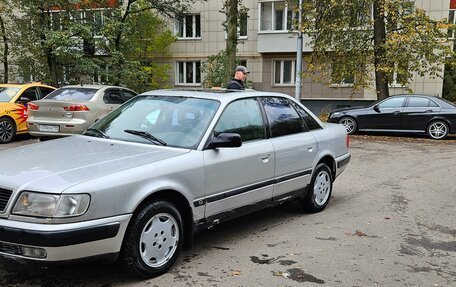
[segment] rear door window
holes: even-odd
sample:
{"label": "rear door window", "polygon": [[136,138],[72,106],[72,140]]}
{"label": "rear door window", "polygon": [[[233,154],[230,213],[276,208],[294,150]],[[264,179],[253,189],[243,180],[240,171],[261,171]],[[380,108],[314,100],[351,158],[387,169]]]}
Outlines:
{"label": "rear door window", "polygon": [[297,110],[298,114],[302,117],[306,125],[309,130],[315,130],[320,129],[322,128],[318,122],[304,109],[300,106],[293,102],[292,103],[293,107]]}
{"label": "rear door window", "polygon": [[50,88],[44,87],[39,87],[39,88],[41,92],[41,96],[42,98],[47,96],[49,94],[55,90]]}
{"label": "rear door window", "polygon": [[410,97],[408,101],[407,107],[436,107],[437,105],[432,101],[427,98],[421,97]]}
{"label": "rear door window", "polygon": [[91,100],[97,91],[97,89],[85,88],[62,88],[57,90],[56,90],[45,97],[45,99],[59,100],[72,101],[87,101]]}
{"label": "rear door window", "polygon": [[124,100],[121,91],[117,89],[109,89],[111,90],[107,90],[104,95],[103,100],[106,104],[120,104],[124,103]]}
{"label": "rear door window", "polygon": [[21,98],[26,98],[31,101],[38,100],[39,98],[39,97],[38,93],[37,88],[33,87],[31,88],[29,88],[23,92],[18,100],[19,101],[21,101]]}
{"label": "rear door window", "polygon": [[302,132],[307,131],[304,125],[303,121],[297,112],[292,106],[288,100],[284,98],[274,97],[269,97],[267,98],[262,98],[261,100],[265,109],[266,113],[268,119],[272,137],[277,137],[287,135],[294,134]]}

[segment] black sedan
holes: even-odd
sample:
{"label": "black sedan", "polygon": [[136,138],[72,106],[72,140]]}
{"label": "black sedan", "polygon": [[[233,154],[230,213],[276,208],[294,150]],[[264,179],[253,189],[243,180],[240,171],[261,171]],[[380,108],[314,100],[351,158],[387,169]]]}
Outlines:
{"label": "black sedan", "polygon": [[398,95],[376,102],[369,107],[364,107],[340,109],[330,112],[328,121],[342,124],[346,127],[348,134],[352,134],[358,131],[379,132],[394,132],[407,133],[426,134],[433,139],[443,139],[450,133],[456,133],[456,105],[441,98],[433,96],[415,95]]}

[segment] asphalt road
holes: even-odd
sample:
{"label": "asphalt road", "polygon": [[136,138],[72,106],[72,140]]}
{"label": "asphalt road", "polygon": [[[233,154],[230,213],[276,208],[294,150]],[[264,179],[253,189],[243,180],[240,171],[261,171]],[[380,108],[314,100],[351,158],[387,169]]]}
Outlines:
{"label": "asphalt road", "polygon": [[[0,260],[0,287],[20,287],[39,286],[53,287],[170,286],[338,286],[456,286],[456,137],[443,141],[432,141],[425,138],[354,136],[351,141],[352,160],[345,172],[336,180],[330,204],[323,212],[316,214],[301,214],[296,204],[287,204],[255,213],[218,226],[197,235],[193,249],[184,251],[174,268],[164,275],[150,280],[139,280],[129,275],[122,266],[91,263],[54,267],[20,265]],[[37,141],[25,138],[19,142],[0,146],[0,150]]]}

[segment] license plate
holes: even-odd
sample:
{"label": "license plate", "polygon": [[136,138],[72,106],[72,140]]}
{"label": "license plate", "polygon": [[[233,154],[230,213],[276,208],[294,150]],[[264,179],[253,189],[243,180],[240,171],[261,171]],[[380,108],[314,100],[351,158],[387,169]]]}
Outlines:
{"label": "license plate", "polygon": [[59,132],[59,126],[49,125],[39,125],[39,127],[38,127],[40,131],[45,132]]}

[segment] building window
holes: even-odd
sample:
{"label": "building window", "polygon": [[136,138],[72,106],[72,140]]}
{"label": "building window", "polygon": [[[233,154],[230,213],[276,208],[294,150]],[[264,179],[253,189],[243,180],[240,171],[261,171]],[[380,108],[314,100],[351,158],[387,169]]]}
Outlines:
{"label": "building window", "polygon": [[201,62],[199,61],[195,61],[191,62],[177,62],[177,84],[182,85],[190,84],[191,85],[200,85],[201,83]]}
{"label": "building window", "polygon": [[348,73],[344,71],[343,70],[343,66],[337,62],[334,62],[331,67],[331,86],[353,86],[354,82],[354,78],[353,74]]}
{"label": "building window", "polygon": [[[239,17],[239,24],[237,28],[237,33],[238,39],[247,39],[247,26],[248,14],[246,13],[241,13]],[[225,28],[225,39],[227,39],[227,33]]]}
{"label": "building window", "polygon": [[240,16],[240,21],[238,29],[238,32],[239,38],[247,38],[247,26],[248,14],[246,13],[241,13]]}
{"label": "building window", "polygon": [[392,73],[388,74],[388,83],[390,87],[405,87],[408,82],[408,65],[404,64],[399,64],[395,63],[394,67],[394,71]]}
{"label": "building window", "polygon": [[[451,24],[455,25],[456,23],[455,10],[456,12],[456,1],[451,1],[451,3],[449,13],[449,21],[448,19],[449,24]],[[448,29],[449,36],[451,39],[455,39],[455,30],[453,29]]]}
{"label": "building window", "polygon": [[293,19],[297,18],[297,14],[293,8],[285,1],[274,1],[272,2],[260,2],[260,31],[287,31],[292,29],[292,25]]}
{"label": "building window", "polygon": [[193,15],[185,15],[179,16],[176,25],[176,36],[179,38],[184,39],[188,39],[201,38],[201,18],[199,14],[195,14]]}
{"label": "building window", "polygon": [[274,81],[274,85],[294,85],[295,83],[295,67],[296,61],[294,60],[275,60],[274,63],[274,69],[273,73]]}

